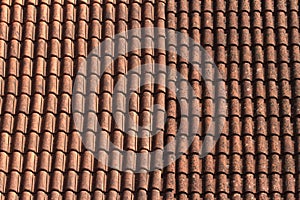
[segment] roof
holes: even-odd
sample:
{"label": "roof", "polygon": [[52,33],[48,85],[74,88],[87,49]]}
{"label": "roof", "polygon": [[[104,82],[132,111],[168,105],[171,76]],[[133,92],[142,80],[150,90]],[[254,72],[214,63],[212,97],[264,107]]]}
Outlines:
{"label": "roof", "polygon": [[[48,199],[120,199],[203,199],[282,199],[300,199],[300,147],[300,68],[299,0],[229,0],[223,1],[203,0],[181,1],[169,0],[77,0],[26,0],[1,0],[0,6],[0,199]],[[94,126],[95,121],[80,115],[88,125],[74,122],[74,85],[77,74],[92,50],[118,33],[143,27],[159,27],[185,34],[201,45],[214,61],[225,91],[226,113],[222,117],[224,123],[218,136],[212,135],[217,142],[206,156],[201,157],[201,147],[205,142],[207,128],[212,119],[214,101],[206,93],[205,87],[215,80],[209,80],[210,74],[205,80],[195,73],[190,63],[181,58],[165,51],[151,49],[137,50],[119,56],[114,62],[114,67],[107,69],[98,80],[93,98],[87,108],[94,110],[101,126],[101,139],[87,131],[84,137],[80,133],[80,126]],[[156,68],[142,68],[143,72],[134,72],[127,81],[135,86],[141,77],[147,76],[168,82],[168,87],[181,91],[178,98],[164,87],[145,84],[129,96],[115,96],[113,87],[119,82],[122,89],[122,78],[135,66],[155,62],[179,71],[188,81],[177,83],[167,71],[156,72]],[[176,160],[150,171],[144,166],[160,163],[159,159],[143,157],[133,159],[129,156],[125,158],[126,170],[119,167],[118,147],[134,154],[142,152],[146,155],[155,150],[159,150],[164,154],[175,155],[182,141],[175,137],[178,126],[198,122],[200,126],[191,126],[187,133],[196,128],[192,143]],[[141,138],[132,136],[124,128],[130,119],[120,110],[129,105],[131,120],[142,126],[151,127],[158,132],[152,137],[148,137],[154,130],[143,129]],[[177,43],[184,42],[177,38],[167,37],[168,48],[178,48]],[[196,93],[191,104],[185,91],[189,84]],[[89,141],[100,146],[102,152],[96,155],[90,150]],[[186,110],[196,115],[180,121]],[[196,50],[187,46],[192,61]],[[138,173],[131,166],[137,163],[142,166]],[[121,49],[131,43],[125,41],[117,47]],[[165,149],[165,145],[176,140],[175,145]],[[199,105],[200,112],[195,112],[192,105]],[[108,144],[114,144],[117,149],[109,150]],[[158,111],[150,110],[154,105],[159,105]],[[139,36],[138,42],[149,41]],[[159,41],[151,35],[151,41]],[[131,100],[124,106],[126,98]],[[88,141],[84,144],[82,137]]]}

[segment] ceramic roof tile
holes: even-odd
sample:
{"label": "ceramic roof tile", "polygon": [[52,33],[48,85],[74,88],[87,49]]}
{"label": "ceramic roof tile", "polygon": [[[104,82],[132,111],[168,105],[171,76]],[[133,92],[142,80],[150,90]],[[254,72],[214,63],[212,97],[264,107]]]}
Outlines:
{"label": "ceramic roof tile", "polygon": [[[149,198],[156,199],[243,199],[298,199],[300,194],[299,157],[299,94],[300,63],[299,26],[299,0],[238,1],[234,0],[220,1],[205,0],[185,1],[164,0],[152,1],[104,1],[100,0],[86,1],[7,1],[0,2],[0,122],[0,198],[44,199],[49,197],[55,199],[145,199]],[[97,87],[91,88],[93,93],[91,101],[82,107],[95,113],[102,129],[100,135],[94,135],[97,130],[97,120],[86,119],[74,125],[72,109],[73,87],[76,74],[89,52],[107,38],[112,38],[115,34],[142,27],[156,27],[172,29],[187,34],[203,47],[212,58],[221,74],[218,93],[223,85],[226,91],[222,97],[228,104],[228,111],[222,113],[225,124],[214,148],[204,158],[199,157],[202,144],[213,119],[215,102],[208,88],[213,86],[216,73],[211,65],[206,65],[206,82],[196,70],[200,65],[197,45],[192,46],[183,38],[176,38],[172,32],[158,34],[150,33],[137,37],[130,43],[124,36],[115,45],[103,48],[106,60],[115,54],[121,52],[118,58],[100,79],[95,80]],[[90,130],[87,134],[91,144],[97,145],[95,156],[87,149],[77,129],[87,125]],[[168,65],[169,69],[143,68],[127,76],[127,72],[143,64],[156,64]],[[162,49],[146,48],[125,53],[129,48],[149,44],[158,46]],[[190,132],[195,136],[189,149],[184,149]],[[186,92],[189,82],[195,91],[195,97],[190,101],[191,93]],[[164,84],[150,84],[141,86],[143,78]],[[112,165],[126,170],[118,170],[107,166],[98,159],[105,160]],[[188,81],[181,81],[171,70],[180,72]],[[188,63],[186,58],[175,53],[187,54],[193,62]],[[165,144],[176,141],[176,135],[181,140],[165,148]],[[116,82],[121,85],[119,94],[115,90]],[[131,92],[130,101],[126,104],[127,92]],[[128,150],[126,156],[120,154],[120,149]],[[184,154],[175,161],[176,152]],[[171,164],[162,168],[162,160]],[[180,125],[182,131],[179,136],[176,132]],[[154,166],[155,171],[147,172],[150,166]],[[75,95],[84,101],[84,94]],[[156,154],[149,157],[148,153],[155,150]],[[154,111],[153,104],[160,108]],[[194,116],[190,119],[186,116],[190,114]],[[202,109],[191,109],[196,106]],[[128,123],[129,117],[133,124]],[[138,139],[134,134],[140,134]],[[138,174],[135,169],[141,169]]]}

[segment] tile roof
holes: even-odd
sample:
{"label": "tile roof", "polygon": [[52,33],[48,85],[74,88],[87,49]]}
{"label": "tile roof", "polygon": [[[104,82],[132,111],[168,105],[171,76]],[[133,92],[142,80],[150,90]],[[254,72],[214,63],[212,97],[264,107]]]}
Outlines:
{"label": "tile roof", "polygon": [[[13,199],[17,198],[30,199],[63,199],[105,199],[162,199],[202,199],[229,199],[300,199],[300,172],[300,73],[299,0],[229,0],[223,1],[203,0],[181,1],[171,0],[52,0],[1,0],[0,5],[0,179],[0,199]],[[74,126],[71,107],[73,83],[78,67],[85,59],[90,51],[99,45],[101,41],[123,31],[142,27],[155,27],[166,28],[189,34],[195,41],[199,42],[213,58],[226,83],[228,110],[225,126],[213,151],[203,158],[199,158],[199,148],[204,140],[201,133],[196,136],[188,151],[183,153],[177,161],[163,168],[151,172],[137,173],[130,171],[120,171],[103,165],[84,146]],[[200,121],[204,130],[211,119],[211,99],[205,97],[202,79],[189,71],[189,64],[171,54],[157,53],[150,49],[143,51],[134,51],[128,56],[119,56],[115,68],[103,75],[103,79],[93,105],[98,112],[104,133],[101,144],[104,148],[109,138],[117,146],[133,151],[150,151],[174,140],[173,129],[177,128],[178,102],[174,96],[163,88],[143,87],[141,91],[132,94],[130,107],[132,114],[139,123],[149,123],[149,108],[154,104],[159,104],[167,110],[167,127],[155,124],[161,130],[154,138],[137,140],[121,131],[113,128],[114,124],[111,116],[113,87],[115,80],[119,80],[132,66],[157,61],[192,77],[191,84],[197,92],[197,102],[203,106]],[[116,157],[111,156],[106,159],[116,162]],[[176,46],[176,41],[171,38],[169,42]],[[131,78],[132,85],[136,81],[134,74]]]}

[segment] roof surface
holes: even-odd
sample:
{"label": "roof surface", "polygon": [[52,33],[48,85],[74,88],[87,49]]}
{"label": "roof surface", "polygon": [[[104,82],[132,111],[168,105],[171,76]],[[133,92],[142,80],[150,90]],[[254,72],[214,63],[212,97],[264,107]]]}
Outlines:
{"label": "roof surface", "polygon": [[[25,199],[76,199],[148,199],[176,198],[181,199],[270,199],[300,199],[300,67],[299,0],[229,0],[223,1],[203,0],[181,1],[169,0],[144,1],[136,0],[98,0],[84,1],[60,0],[21,1],[1,0],[0,5],[0,191],[0,199],[15,199],[19,197]],[[148,152],[158,149],[174,139],[174,130],[178,125],[178,101],[163,89],[156,87],[143,87],[133,95],[130,107],[132,113],[141,124],[154,123],[150,120],[151,111],[147,108],[159,103],[165,110],[166,120],[165,126],[159,127],[160,132],[154,136],[147,139],[137,139],[114,127],[111,104],[113,91],[112,87],[133,65],[158,61],[176,69],[189,78],[191,86],[198,92],[196,101],[202,108],[199,120],[201,127],[189,149],[174,162],[165,167],[149,172],[136,173],[132,170],[118,170],[103,164],[84,146],[73,121],[72,108],[72,88],[79,66],[85,59],[90,51],[106,38],[111,38],[114,34],[135,28],[156,27],[172,29],[187,34],[196,41],[200,42],[208,54],[212,56],[224,80],[228,107],[225,123],[217,143],[210,153],[204,157],[199,157],[199,150],[204,139],[204,131],[211,120],[211,98],[206,98],[201,77],[193,76],[189,64],[164,52],[158,55],[156,51],[138,51],[119,57],[114,68],[103,75],[101,84],[93,105],[96,109],[102,127],[107,138],[100,141],[111,141],[116,145],[131,152]],[[108,161],[114,163],[114,156],[106,154]],[[123,117],[120,123],[126,123],[127,119]]]}

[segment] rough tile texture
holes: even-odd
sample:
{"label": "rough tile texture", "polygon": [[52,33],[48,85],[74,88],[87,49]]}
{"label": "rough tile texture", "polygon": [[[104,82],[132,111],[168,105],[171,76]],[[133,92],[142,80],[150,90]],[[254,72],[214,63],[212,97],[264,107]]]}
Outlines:
{"label": "rough tile texture", "polygon": [[[48,199],[175,199],[300,199],[300,73],[299,0],[228,0],[224,1],[202,0],[145,0],[76,0],[1,0],[0,5],[0,189],[0,199]],[[214,59],[226,82],[228,109],[226,125],[216,146],[211,153],[201,160],[197,154],[203,138],[199,133],[189,151],[185,153],[174,163],[161,170],[145,173],[122,172],[103,166],[84,147],[73,125],[71,108],[72,86],[79,65],[93,48],[99,45],[102,40],[120,32],[141,27],[161,27],[186,32],[203,46]],[[136,52],[119,58],[114,70],[108,73],[103,77],[105,84],[100,85],[99,93],[94,102],[107,134],[116,145],[132,151],[150,151],[155,148],[159,148],[173,138],[171,131],[176,124],[176,101],[162,89],[152,88],[142,88],[140,93],[135,93],[130,109],[140,123],[147,123],[149,113],[147,107],[156,102],[167,108],[167,127],[162,127],[161,132],[151,139],[138,141],[113,128],[113,121],[110,116],[111,106],[107,104],[111,99],[112,85],[134,64],[150,63],[156,61],[178,69],[181,73],[188,72],[188,64],[163,53],[158,55],[151,51]],[[204,98],[201,79],[197,77],[190,82],[199,92],[199,101],[202,105],[203,113],[200,120],[204,128],[209,119],[209,99]]]}

